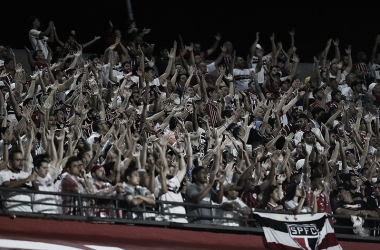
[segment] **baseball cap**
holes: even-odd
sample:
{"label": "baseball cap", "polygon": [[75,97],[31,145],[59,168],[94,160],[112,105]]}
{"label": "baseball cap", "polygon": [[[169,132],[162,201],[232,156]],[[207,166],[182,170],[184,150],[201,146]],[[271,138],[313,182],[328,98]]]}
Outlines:
{"label": "baseball cap", "polygon": [[94,164],[91,168],[90,172],[93,173],[94,173],[99,169],[103,167],[103,165],[99,164]]}
{"label": "baseball cap", "polygon": [[304,166],[305,160],[306,159],[299,159],[296,163],[296,170],[299,171]]}
{"label": "baseball cap", "polygon": [[241,190],[242,187],[238,186],[234,183],[232,182],[228,182],[230,183],[227,183],[223,185],[224,189],[224,192],[233,191],[233,190],[237,191]]}
{"label": "baseball cap", "polygon": [[151,135],[153,136],[149,136],[147,140],[149,142],[154,142],[160,139],[155,135]]}
{"label": "baseball cap", "polygon": [[263,49],[260,44],[257,44],[256,47],[258,49]]}

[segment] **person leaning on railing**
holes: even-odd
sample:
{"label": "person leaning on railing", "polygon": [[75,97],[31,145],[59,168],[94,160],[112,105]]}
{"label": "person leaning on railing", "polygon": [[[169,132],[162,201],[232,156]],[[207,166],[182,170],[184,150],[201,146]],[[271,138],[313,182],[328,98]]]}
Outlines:
{"label": "person leaning on railing", "polygon": [[[350,187],[345,184],[340,184],[337,188],[339,201],[335,205],[332,211],[336,214],[341,215],[358,216],[363,218],[372,217],[379,217],[379,216],[376,210],[368,205],[364,200],[353,200],[350,191]],[[337,217],[336,220],[337,221],[336,226],[347,226],[352,228],[345,228],[335,227],[335,233],[353,234],[352,225],[353,227],[353,222],[351,221],[351,217],[347,218],[343,218]],[[368,227],[368,221],[364,220],[363,228]]]}
{"label": "person leaning on railing", "polygon": [[[23,154],[21,150],[13,150],[9,155],[9,161],[7,166],[4,170],[0,171],[0,185],[3,187],[12,188],[29,189],[38,190],[38,186],[36,183],[37,173],[33,172],[29,174],[23,171],[23,163],[24,159]],[[23,193],[2,191],[1,196],[3,200],[3,207],[7,212],[13,211],[28,212],[32,212],[32,208],[31,204],[32,198],[32,193]],[[5,136],[4,141],[4,147],[8,147],[9,142]],[[3,158],[8,159],[7,155]]]}

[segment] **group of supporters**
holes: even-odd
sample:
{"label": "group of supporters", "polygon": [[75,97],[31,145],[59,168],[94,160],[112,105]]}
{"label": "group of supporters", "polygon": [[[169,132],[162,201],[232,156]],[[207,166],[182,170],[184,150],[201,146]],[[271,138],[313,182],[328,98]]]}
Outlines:
{"label": "group of supporters", "polygon": [[[323,51],[315,51],[313,73],[301,80],[298,65],[300,61],[294,45],[295,30],[289,32],[291,43],[287,51],[273,35],[259,43],[259,33],[257,33],[247,55],[238,55],[231,41],[222,39],[222,35],[217,33],[210,49],[202,49],[200,42],[192,41],[187,44],[180,37],[170,46],[156,49],[148,37],[149,29],[139,31],[133,19],[124,33],[111,24],[103,40],[106,45],[103,55],[93,54],[85,59],[82,50],[102,38],[96,37],[86,44],[78,44],[74,34],[69,35],[66,42],[59,40],[53,21],[44,32],[38,17],[32,17],[29,35],[32,49],[25,47],[29,65],[18,64],[11,46],[0,46],[0,107],[1,137],[0,185],[5,188],[15,188],[54,192],[54,194],[9,191],[1,189],[2,207],[7,212],[14,211],[136,219],[238,226],[255,226],[252,209],[265,209],[298,213],[325,213],[360,217],[365,224],[368,217],[379,217],[380,206],[379,151],[380,55],[378,48],[380,35],[376,36],[369,59],[364,51],[358,51],[353,63],[351,52],[358,48],[339,48],[339,39],[329,39]],[[329,220],[335,226],[352,226],[351,217]],[[338,232],[353,233],[352,229],[335,227]],[[96,198],[77,199],[81,194],[92,195]],[[271,53],[263,54],[266,40]],[[25,67],[30,67],[31,75],[27,75]],[[159,207],[155,201],[164,201]]]}

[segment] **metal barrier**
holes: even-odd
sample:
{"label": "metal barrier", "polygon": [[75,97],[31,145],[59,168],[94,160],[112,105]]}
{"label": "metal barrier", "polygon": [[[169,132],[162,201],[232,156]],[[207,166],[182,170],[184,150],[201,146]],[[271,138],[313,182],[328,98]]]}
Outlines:
{"label": "metal barrier", "polygon": [[[136,210],[119,207],[118,204],[121,200],[115,197],[68,193],[62,193],[30,190],[17,188],[16,189],[0,187],[1,196],[0,209],[0,215],[5,216],[16,216],[40,218],[63,220],[72,220],[99,223],[127,224],[144,225],[172,228],[186,228],[194,230],[208,230],[241,234],[264,234],[260,225],[248,226],[251,222],[255,223],[255,219],[250,219],[246,216],[242,216],[238,218],[227,218],[213,215],[209,216],[198,215],[197,217],[214,221],[220,219],[226,219],[237,222],[242,226],[228,226],[216,224],[208,224],[182,223],[167,221],[165,219],[159,220],[157,218],[167,215],[176,216],[184,216],[184,214],[172,213],[163,212],[163,205],[175,205],[182,206],[186,208],[192,206],[207,208],[214,210],[219,209],[219,205],[202,205],[202,206],[187,202],[182,202],[156,201],[156,205],[149,207],[148,205],[146,210]],[[75,206],[71,206],[72,211],[78,211],[74,214],[65,214],[60,212],[66,205],[59,202],[54,203],[34,201],[35,200],[25,201],[9,200],[8,196],[13,197],[22,194],[32,196],[37,195],[45,195],[50,198],[55,196],[59,199],[63,197],[72,197],[76,202]],[[365,219],[372,222],[372,226],[366,228],[371,231],[370,237],[364,237],[354,234],[342,234],[336,233],[337,238],[341,240],[352,240],[366,242],[380,242],[380,218],[373,218],[369,217]],[[24,205],[33,207],[39,205],[57,207],[57,213],[10,211],[4,208],[3,203],[8,201],[16,202],[20,205]],[[143,220],[139,219],[127,219],[122,216],[125,212],[132,212],[150,214],[148,218]],[[267,213],[284,214],[293,214],[286,211],[274,211],[262,209],[255,209],[255,211]],[[340,218],[351,219],[350,216],[331,214],[332,219]],[[353,227],[342,226],[333,224],[333,229],[352,229]],[[109,215],[104,217],[97,215],[97,211],[103,211],[107,211]],[[101,205],[87,201],[101,201]],[[187,219],[193,215],[185,214]]]}

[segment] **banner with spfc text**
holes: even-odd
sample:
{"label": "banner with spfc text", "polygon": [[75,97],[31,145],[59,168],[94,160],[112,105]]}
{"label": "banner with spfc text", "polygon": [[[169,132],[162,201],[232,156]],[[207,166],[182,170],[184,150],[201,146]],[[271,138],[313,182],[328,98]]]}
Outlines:
{"label": "banner with spfc text", "polygon": [[301,214],[295,215],[266,213],[254,212],[254,215],[257,222],[262,228],[267,242],[271,249],[280,250],[291,250],[295,249],[312,250],[342,250],[342,248],[338,242],[334,231],[327,218],[327,213],[318,213],[313,215],[309,214]]}

